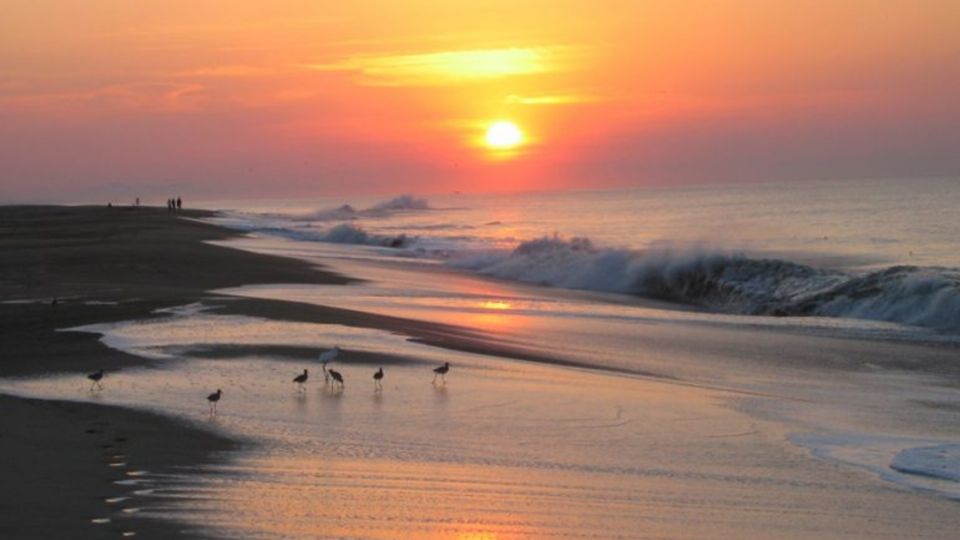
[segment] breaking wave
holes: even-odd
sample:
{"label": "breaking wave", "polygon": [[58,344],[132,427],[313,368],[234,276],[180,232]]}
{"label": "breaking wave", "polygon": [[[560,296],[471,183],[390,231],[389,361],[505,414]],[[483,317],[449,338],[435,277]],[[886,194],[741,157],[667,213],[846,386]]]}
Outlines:
{"label": "breaking wave", "polygon": [[622,293],[685,303],[730,313],[753,315],[795,316],[808,315],[867,319],[900,323],[947,331],[960,331],[960,270],[936,267],[897,266],[861,275],[851,275],[837,271],[820,269],[784,260],[750,258],[740,254],[710,252],[705,250],[685,251],[659,250],[637,251],[597,248],[586,238],[563,239],[554,235],[522,243],[509,253],[490,253],[450,261],[453,266],[501,278],[558,287]]}
{"label": "breaking wave", "polygon": [[344,204],[338,207],[318,210],[310,213],[293,216],[294,221],[346,221],[367,218],[383,217],[394,213],[407,211],[430,210],[428,200],[410,195],[402,195],[378,203],[366,209],[358,210],[349,204]]}
{"label": "breaking wave", "polygon": [[351,224],[345,223],[333,227],[320,234],[317,239],[319,241],[344,244],[355,244],[379,246],[397,248],[408,247],[410,243],[410,239],[404,234],[392,236],[371,234],[361,228]]}
{"label": "breaking wave", "polygon": [[300,241],[363,245],[396,248],[409,248],[416,242],[416,238],[411,238],[404,234],[392,235],[383,235],[373,234],[351,223],[342,223],[323,230],[319,230],[311,228],[294,228],[278,226],[256,226],[236,227],[248,232],[264,233]]}
{"label": "breaking wave", "polygon": [[384,201],[373,206],[370,210],[381,211],[423,210],[430,209],[427,199],[419,198],[409,195],[402,195],[397,197]]}

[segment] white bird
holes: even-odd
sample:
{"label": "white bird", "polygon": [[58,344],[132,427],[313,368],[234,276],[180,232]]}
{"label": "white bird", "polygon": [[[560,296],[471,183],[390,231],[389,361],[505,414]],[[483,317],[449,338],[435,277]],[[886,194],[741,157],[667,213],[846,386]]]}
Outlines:
{"label": "white bird", "polygon": [[445,362],[444,365],[433,369],[435,375],[433,381],[434,385],[436,383],[436,379],[439,374],[443,383],[445,384],[445,374],[448,373],[450,366],[449,362]]}
{"label": "white bird", "polygon": [[208,395],[207,399],[209,403],[210,407],[210,411],[211,415],[216,414],[217,403],[221,398],[222,394],[222,390],[218,389],[215,393]]}
{"label": "white bird", "polygon": [[320,354],[319,357],[324,375],[325,384],[329,384],[330,376],[326,367],[327,364],[337,358],[337,357],[342,350],[339,346],[334,346],[333,348]]}

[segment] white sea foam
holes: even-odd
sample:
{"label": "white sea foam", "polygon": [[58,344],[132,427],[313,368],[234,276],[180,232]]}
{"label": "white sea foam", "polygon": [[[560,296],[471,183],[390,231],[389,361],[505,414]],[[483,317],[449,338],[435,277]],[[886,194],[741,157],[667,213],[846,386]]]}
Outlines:
{"label": "white sea foam", "polygon": [[896,455],[891,463],[891,468],[902,473],[960,482],[960,444],[942,444],[937,445],[904,449]]}
{"label": "white sea foam", "polygon": [[567,288],[624,293],[681,302],[738,314],[791,315],[812,315],[856,318],[894,322],[948,331],[960,331],[960,271],[948,268],[899,266],[855,276],[832,270],[819,269],[785,260],[750,258],[742,254],[714,252],[705,249],[684,251],[662,250],[635,251],[619,249],[598,249],[586,238],[564,239],[554,236],[523,243],[510,253],[489,253],[450,261],[453,266],[501,278]]}
{"label": "white sea foam", "polygon": [[897,436],[888,436],[848,433],[821,433],[817,434],[795,434],[790,437],[793,442],[809,449],[815,456],[839,462],[872,472],[886,480],[909,488],[932,493],[949,498],[960,500],[960,443],[915,439]]}

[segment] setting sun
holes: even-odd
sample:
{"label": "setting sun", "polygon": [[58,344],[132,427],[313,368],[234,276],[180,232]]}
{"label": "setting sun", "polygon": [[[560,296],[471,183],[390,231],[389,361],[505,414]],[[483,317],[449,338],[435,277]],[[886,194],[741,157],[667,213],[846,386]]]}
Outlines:
{"label": "setting sun", "polygon": [[487,145],[494,149],[511,149],[523,143],[524,139],[524,134],[515,123],[508,121],[497,121],[490,125],[486,132],[485,139]]}

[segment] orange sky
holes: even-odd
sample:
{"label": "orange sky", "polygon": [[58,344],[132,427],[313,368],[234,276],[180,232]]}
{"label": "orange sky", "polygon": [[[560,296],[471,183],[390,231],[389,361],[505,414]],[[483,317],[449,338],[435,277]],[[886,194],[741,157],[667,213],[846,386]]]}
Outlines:
{"label": "orange sky", "polygon": [[[139,194],[162,198],[174,191],[216,198],[372,192],[382,193],[511,190],[684,182],[778,180],[960,174],[960,133],[960,3],[954,0],[876,2],[863,0],[727,1],[459,1],[351,2],[293,1],[15,0],[4,4],[0,36],[0,200],[90,200]],[[484,129],[498,118],[517,122],[528,142],[508,155],[482,145]]]}

